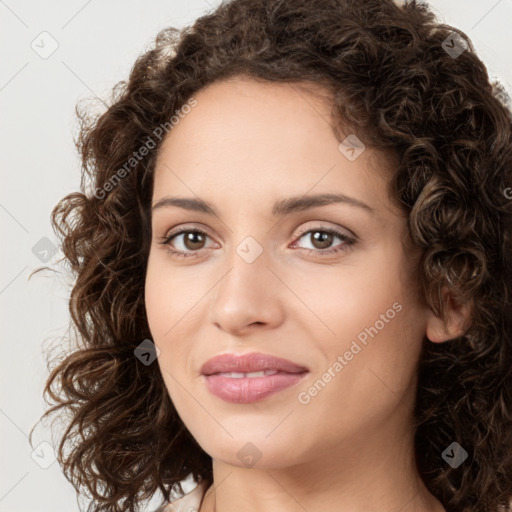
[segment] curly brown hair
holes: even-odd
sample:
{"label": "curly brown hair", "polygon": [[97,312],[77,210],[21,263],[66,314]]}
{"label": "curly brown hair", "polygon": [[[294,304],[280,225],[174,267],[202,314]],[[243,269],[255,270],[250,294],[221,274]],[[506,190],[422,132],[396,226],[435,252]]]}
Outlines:
{"label": "curly brown hair", "polygon": [[[80,130],[76,145],[82,159],[81,191],[63,197],[52,211],[52,224],[62,243],[64,258],[76,279],[70,295],[69,308],[78,343],[53,366],[44,391],[56,403],[42,417],[64,408],[70,418],[59,445],[58,460],[77,492],[83,487],[93,498],[89,511],[132,511],[160,490],[169,502],[171,488],[183,492],[179,483],[191,474],[195,481],[212,482],[211,457],[200,448],[177,414],[156,365],[144,365],[133,353],[143,340],[151,338],[144,303],[145,274],[151,239],[151,197],[156,156],[162,141],[162,129],[198,91],[217,80],[244,75],[259,81],[318,84],[328,91],[336,118],[368,146],[395,156],[396,164],[389,181],[389,192],[397,206],[408,215],[409,240],[422,251],[417,273],[424,301],[439,317],[445,314],[440,288],[447,285],[458,302],[471,304],[471,325],[463,335],[446,343],[432,343],[425,337],[418,369],[417,401],[414,416],[417,469],[429,490],[449,512],[512,511],[512,321],[510,295],[512,288],[512,201],[506,191],[512,188],[512,115],[504,88],[491,79],[465,33],[438,21],[425,3],[409,1],[400,6],[389,0],[234,0],[224,3],[183,30],[169,28],[159,33],[154,46],[138,57],[127,80],[115,85],[107,110],[99,115],[77,106]],[[445,462],[440,454],[455,440],[469,453],[466,461],[456,469]],[[449,52],[446,44],[460,49],[458,56]],[[67,442],[72,451],[63,453]]]}

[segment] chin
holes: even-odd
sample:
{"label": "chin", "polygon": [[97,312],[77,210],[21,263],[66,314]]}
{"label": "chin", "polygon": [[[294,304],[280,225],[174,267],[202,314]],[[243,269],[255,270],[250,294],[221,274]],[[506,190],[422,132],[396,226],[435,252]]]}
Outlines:
{"label": "chin", "polygon": [[240,467],[266,469],[277,468],[295,465],[300,462],[300,455],[297,451],[296,437],[287,435],[283,437],[272,434],[267,437],[269,431],[262,432],[252,435],[247,429],[242,435],[231,431],[233,438],[223,434],[220,439],[208,436],[205,443],[200,438],[196,437],[203,450],[215,460],[233,466]]}

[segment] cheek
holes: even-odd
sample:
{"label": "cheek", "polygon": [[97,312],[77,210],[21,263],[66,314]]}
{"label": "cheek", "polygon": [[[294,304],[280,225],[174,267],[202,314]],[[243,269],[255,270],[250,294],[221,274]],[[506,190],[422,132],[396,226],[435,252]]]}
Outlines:
{"label": "cheek", "polygon": [[301,411],[311,426],[322,432],[349,432],[373,425],[377,427],[383,419],[402,402],[407,404],[414,390],[416,365],[421,349],[421,336],[410,328],[416,314],[401,300],[391,302],[384,298],[372,297],[372,302],[367,296],[365,312],[352,307],[339,314],[335,328],[337,335],[330,337],[328,341],[321,340],[326,362],[316,366],[315,371],[308,383],[300,388],[300,404],[307,403]]}
{"label": "cheek", "polygon": [[321,338],[321,347],[327,368],[317,368],[318,372],[324,371],[337,360],[338,356],[343,356],[346,362],[342,372],[354,382],[359,379],[359,373],[364,369],[365,375],[370,368],[390,382],[390,387],[401,386],[394,382],[399,372],[404,371],[406,380],[414,368],[421,349],[424,329],[419,305],[415,296],[409,291],[409,284],[403,281],[400,254],[391,252],[377,255],[372,263],[365,264],[364,269],[354,268],[342,273],[338,276],[332,275],[328,283],[322,285],[324,291],[316,302],[318,315],[329,329],[329,334]]}
{"label": "cheek", "polygon": [[187,298],[187,290],[191,288],[180,282],[178,278],[180,274],[172,274],[168,264],[165,260],[165,254],[159,254],[165,252],[159,250],[157,254],[151,253],[148,260],[145,284],[145,305],[148,322],[151,332],[155,340],[167,343],[167,339],[171,336],[180,318],[184,316],[191,307]]}
{"label": "cheek", "polygon": [[154,255],[154,249],[151,248],[147,264],[144,293],[145,295],[145,308],[149,326],[154,337],[156,331],[157,333],[158,320],[163,299],[158,279],[159,269],[158,259]]}
{"label": "cheek", "polygon": [[389,326],[400,321],[400,315],[404,316],[402,312],[397,311],[406,302],[403,288],[399,280],[393,278],[390,272],[386,273],[376,269],[366,266],[364,270],[357,268],[348,268],[338,274],[333,274],[323,281],[316,281],[319,286],[313,300],[309,303],[311,308],[329,329],[331,338],[339,340],[349,340],[357,336],[376,323],[379,331],[388,330]]}
{"label": "cheek", "polygon": [[197,302],[197,298],[193,293],[194,287],[187,286],[186,280],[179,279],[179,275],[169,272],[169,267],[159,253],[155,258],[149,257],[145,285],[145,306],[148,323],[153,341],[161,351],[158,360],[165,381],[168,387],[177,393],[175,381],[172,376],[183,375],[187,368],[189,344],[181,342],[188,336],[187,328],[192,325],[198,325],[197,308],[193,307]]}

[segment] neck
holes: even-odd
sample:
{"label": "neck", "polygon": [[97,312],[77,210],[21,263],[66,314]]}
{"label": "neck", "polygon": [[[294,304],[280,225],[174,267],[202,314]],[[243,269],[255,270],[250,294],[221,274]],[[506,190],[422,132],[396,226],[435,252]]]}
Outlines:
{"label": "neck", "polygon": [[399,510],[403,512],[445,512],[443,506],[428,490],[421,479],[416,466],[414,455],[414,434],[411,429],[405,432],[396,430],[394,436],[386,432],[386,425],[382,425],[377,435],[369,436],[359,433],[335,447],[329,446],[327,450],[303,455],[303,461],[295,466],[283,467],[250,468],[235,466],[213,459],[213,484],[205,495],[200,512],[267,512],[273,510],[288,512],[303,512],[307,510],[321,510],[325,512],[380,512],[384,510]]}

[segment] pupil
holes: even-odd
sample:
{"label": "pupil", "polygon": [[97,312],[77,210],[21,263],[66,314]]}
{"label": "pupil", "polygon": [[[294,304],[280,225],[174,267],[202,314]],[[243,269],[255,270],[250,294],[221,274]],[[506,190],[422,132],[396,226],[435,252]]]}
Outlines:
{"label": "pupil", "polygon": [[321,247],[319,248],[325,248],[329,246],[332,241],[332,234],[321,231],[316,231],[313,235],[316,242],[320,242]]}
{"label": "pupil", "polygon": [[186,239],[187,245],[191,244],[193,246],[187,248],[191,249],[198,248],[194,245],[198,245],[200,246],[203,241],[202,240],[202,235],[199,233],[195,232],[191,232],[187,234]]}

